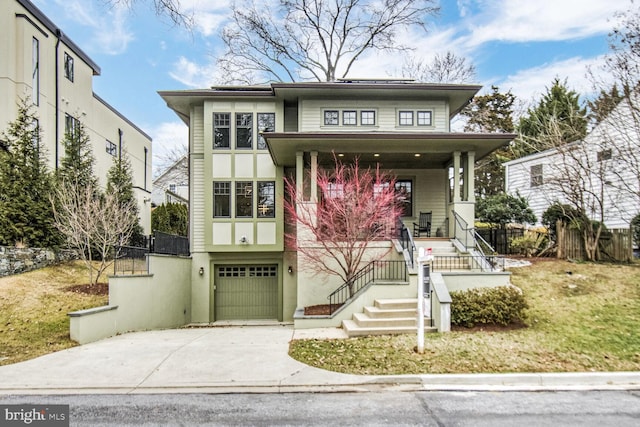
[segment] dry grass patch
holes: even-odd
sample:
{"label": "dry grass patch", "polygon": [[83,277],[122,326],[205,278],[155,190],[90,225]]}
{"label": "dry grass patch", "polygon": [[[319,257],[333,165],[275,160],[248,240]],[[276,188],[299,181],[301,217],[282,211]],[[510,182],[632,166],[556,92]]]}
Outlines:
{"label": "dry grass patch", "polygon": [[87,270],[81,262],[72,262],[49,267],[17,275],[0,278],[0,365],[11,364],[77,345],[69,337],[69,321],[67,313],[74,311],[103,305],[108,302],[108,296],[101,292],[98,296],[76,291],[68,287],[86,284],[88,280]]}
{"label": "dry grass patch", "polygon": [[627,371],[640,371],[640,264],[624,265],[573,263],[562,261],[541,260],[528,267],[513,269],[512,283],[522,288],[530,307],[527,312],[526,328],[487,331],[480,328],[443,334],[425,334],[425,354],[415,354],[416,337],[412,335],[356,338],[343,340],[298,340],[291,343],[290,356],[310,365],[339,372],[359,374],[401,374],[446,373]]}

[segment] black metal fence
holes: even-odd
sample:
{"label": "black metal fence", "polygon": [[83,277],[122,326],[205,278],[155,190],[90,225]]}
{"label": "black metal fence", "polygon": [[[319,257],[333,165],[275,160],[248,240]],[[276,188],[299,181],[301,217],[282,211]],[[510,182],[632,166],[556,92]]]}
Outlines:
{"label": "black metal fence", "polygon": [[512,249],[511,244],[511,239],[522,237],[524,236],[524,229],[516,228],[506,228],[486,229],[476,228],[477,234],[490,244],[498,254],[509,255],[514,254],[518,254],[519,250]]}
{"label": "black metal fence", "polygon": [[134,247],[132,246],[121,246],[114,248],[114,274],[141,274],[148,273],[148,262],[147,253],[183,256],[187,256],[190,254],[189,247],[189,241],[186,237],[168,234],[162,232],[156,231],[145,239],[145,246]]}

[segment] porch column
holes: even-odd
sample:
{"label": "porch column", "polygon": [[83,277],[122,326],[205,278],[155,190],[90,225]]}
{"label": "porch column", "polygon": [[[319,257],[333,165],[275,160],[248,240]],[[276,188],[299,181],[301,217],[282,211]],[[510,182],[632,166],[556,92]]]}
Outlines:
{"label": "porch column", "polygon": [[318,160],[317,162],[318,152],[313,150],[310,154],[311,156],[311,171],[310,183],[311,185],[310,192],[311,190],[310,199],[311,202],[317,202],[318,199],[317,194],[317,178]]}
{"label": "porch column", "polygon": [[475,185],[474,187],[475,179],[475,151],[471,151],[467,153],[467,164],[465,169],[466,173],[465,181],[467,184],[467,195],[466,200],[471,202],[475,202]]}
{"label": "porch column", "polygon": [[454,152],[453,155],[454,156],[453,161],[453,170],[454,168],[453,175],[454,182],[453,195],[453,202],[461,202],[460,181],[460,172],[461,156],[461,152]]}
{"label": "porch column", "polygon": [[304,153],[299,151],[296,154],[296,197],[297,201],[304,201],[304,181],[303,183],[304,177]]}

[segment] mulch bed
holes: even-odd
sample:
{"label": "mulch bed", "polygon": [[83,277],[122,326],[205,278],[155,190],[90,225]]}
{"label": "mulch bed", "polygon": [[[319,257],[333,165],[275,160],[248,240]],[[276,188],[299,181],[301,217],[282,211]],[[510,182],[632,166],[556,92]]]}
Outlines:
{"label": "mulch bed", "polygon": [[64,288],[65,291],[69,292],[85,294],[90,295],[108,295],[109,288],[108,283],[98,283],[96,284],[86,284],[74,285]]}
{"label": "mulch bed", "polygon": [[[330,308],[329,304],[322,304],[320,305],[308,306],[304,308],[304,315],[330,315]],[[340,306],[336,306],[334,310],[336,309]]]}

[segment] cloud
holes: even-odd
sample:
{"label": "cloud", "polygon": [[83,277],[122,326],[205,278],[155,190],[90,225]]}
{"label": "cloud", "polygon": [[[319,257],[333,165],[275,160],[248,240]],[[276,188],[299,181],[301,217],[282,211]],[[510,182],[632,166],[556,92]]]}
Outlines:
{"label": "cloud", "polygon": [[198,31],[206,37],[215,35],[221,27],[232,15],[231,9],[232,1],[230,0],[204,1],[200,0],[182,0],[180,3],[182,10],[187,14],[193,16],[194,24],[194,30]]}
{"label": "cloud", "polygon": [[579,93],[584,97],[588,97],[594,93],[593,83],[587,72],[588,68],[596,69],[604,63],[604,56],[600,56],[592,58],[575,57],[560,61],[545,64],[532,68],[522,70],[501,80],[496,80],[485,83],[485,91],[493,84],[499,86],[502,92],[510,91],[525,103],[537,100],[550,87],[554,78],[567,79],[567,86]]}
{"label": "cloud", "polygon": [[65,12],[66,18],[90,29],[93,34],[89,40],[83,44],[90,51],[103,53],[111,55],[117,55],[125,52],[129,44],[134,38],[133,33],[128,29],[127,20],[129,11],[124,5],[116,4],[106,10],[96,10],[92,2],[81,1],[77,0],[55,0],[56,4]]}
{"label": "cloud", "polygon": [[515,0],[476,0],[473,14],[470,10],[470,1],[459,3],[464,18],[461,24],[467,34],[466,41],[471,47],[493,41],[516,42],[572,40],[606,33],[612,28],[609,20],[620,8],[620,3],[613,1],[591,0],[539,0],[535,1]]}
{"label": "cloud", "polygon": [[215,60],[211,59],[208,63],[201,64],[191,61],[185,57],[181,56],[173,65],[169,75],[174,79],[186,86],[192,88],[204,88],[212,86],[218,80],[219,82],[217,66]]}

